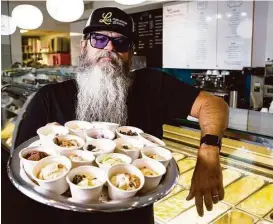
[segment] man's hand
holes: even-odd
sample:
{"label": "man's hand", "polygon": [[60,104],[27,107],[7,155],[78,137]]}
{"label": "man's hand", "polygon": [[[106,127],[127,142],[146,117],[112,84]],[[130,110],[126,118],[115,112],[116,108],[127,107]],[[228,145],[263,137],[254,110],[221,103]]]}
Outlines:
{"label": "man's hand", "polygon": [[207,144],[202,144],[198,152],[198,156],[196,165],[192,179],[190,192],[186,200],[192,200],[195,196],[195,202],[197,209],[198,214],[202,217],[204,213],[203,208],[203,201],[208,211],[211,211],[213,207],[213,203],[216,204],[219,200],[223,200],[224,194],[222,172],[219,159],[219,148],[215,146],[205,145]]}

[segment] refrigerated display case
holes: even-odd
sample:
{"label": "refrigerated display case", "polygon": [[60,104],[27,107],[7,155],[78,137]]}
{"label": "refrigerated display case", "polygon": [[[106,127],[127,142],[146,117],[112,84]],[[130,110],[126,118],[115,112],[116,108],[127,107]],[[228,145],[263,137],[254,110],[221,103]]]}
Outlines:
{"label": "refrigerated display case", "polygon": [[222,141],[222,148],[220,154],[220,160],[222,168],[223,178],[223,183],[225,190],[225,196],[224,200],[215,205],[213,211],[205,211],[203,217],[198,216],[194,202],[194,199],[190,201],[186,201],[189,190],[197,156],[197,152],[199,147],[201,134],[200,129],[197,124],[187,121],[180,120],[175,126],[167,125],[163,125],[163,140],[166,144],[166,147],[171,150],[179,168],[180,172],[180,177],[177,185],[173,191],[166,197],[161,200],[154,205],[155,222],[158,224],[176,224],[180,223],[195,224],[208,224],[212,223],[216,224],[259,223],[268,223],[273,224],[273,139],[268,136],[243,132],[236,130],[228,129]]}

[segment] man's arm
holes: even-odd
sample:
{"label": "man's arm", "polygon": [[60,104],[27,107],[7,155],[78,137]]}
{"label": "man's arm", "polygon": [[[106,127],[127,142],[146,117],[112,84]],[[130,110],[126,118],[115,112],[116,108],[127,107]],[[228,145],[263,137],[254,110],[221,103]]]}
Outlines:
{"label": "man's arm", "polygon": [[[195,197],[195,202],[199,216],[203,216],[203,201],[205,204],[208,211],[212,210],[213,204],[224,198],[224,191],[223,186],[222,171],[219,159],[219,147],[203,144],[202,144],[198,152],[197,162],[196,165],[192,180],[190,192],[187,198],[189,200]],[[212,95],[206,92],[200,92],[193,105],[191,111],[191,115],[199,119],[200,128],[201,128],[202,137],[208,134],[215,135],[222,137],[228,125],[229,108],[225,101],[218,97]]]}
{"label": "man's arm", "polygon": [[228,106],[223,99],[219,98],[221,97],[214,96],[206,92],[202,91],[196,99],[192,107],[190,115],[194,117],[199,119],[199,122],[202,133],[202,137],[203,136],[207,134],[218,135],[216,136],[222,137],[226,128],[227,128],[228,124],[229,107]]}

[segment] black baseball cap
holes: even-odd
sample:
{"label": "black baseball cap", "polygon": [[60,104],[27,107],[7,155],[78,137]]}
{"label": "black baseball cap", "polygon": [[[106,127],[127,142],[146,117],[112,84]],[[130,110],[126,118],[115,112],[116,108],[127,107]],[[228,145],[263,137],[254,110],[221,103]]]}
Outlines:
{"label": "black baseball cap", "polygon": [[99,8],[94,10],[89,17],[86,26],[83,30],[83,34],[87,34],[91,32],[104,30],[109,31],[113,31],[121,34],[127,37],[131,40],[135,39],[134,38],[134,26],[133,19],[126,13],[122,10],[118,8],[114,7],[105,7],[103,8]]}

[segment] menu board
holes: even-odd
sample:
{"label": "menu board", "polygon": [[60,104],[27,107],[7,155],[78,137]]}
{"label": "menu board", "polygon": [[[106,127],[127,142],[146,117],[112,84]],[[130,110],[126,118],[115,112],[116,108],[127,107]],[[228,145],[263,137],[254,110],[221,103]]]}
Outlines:
{"label": "menu board", "polygon": [[162,7],[161,9],[157,9],[138,13],[130,14],[134,21],[135,29],[136,33],[135,44],[135,51],[134,55],[143,56],[147,56],[147,67],[162,67],[162,29],[163,31]]}
{"label": "menu board", "polygon": [[164,4],[163,9],[163,67],[168,68],[181,68],[204,69],[236,69],[240,70],[246,66],[251,66],[251,56],[253,4],[253,1],[235,1],[231,0],[225,1],[204,1],[200,0],[190,2],[170,3]]}
{"label": "menu board", "polygon": [[163,66],[170,68],[193,68],[197,69],[216,68],[216,37],[217,33],[215,12],[217,11],[217,2],[211,1],[198,1],[196,2],[186,2],[165,4],[163,8]]}
{"label": "menu board", "polygon": [[244,67],[250,67],[251,65],[252,36],[252,29],[253,25],[252,21],[253,15],[253,1],[218,1],[218,15],[222,18],[218,20],[217,45],[217,61],[218,69],[236,69],[240,70]]}
{"label": "menu board", "polygon": [[190,24],[188,31],[191,35],[189,39],[189,44],[190,48],[188,50],[188,56],[189,60],[188,62],[189,68],[203,69],[212,68],[210,69],[216,68],[216,50],[217,28],[217,17],[214,15],[217,10],[217,1],[196,1],[198,2],[193,2],[189,4],[189,12],[188,16]]}
{"label": "menu board", "polygon": [[180,3],[179,4],[175,3],[171,3],[167,4],[164,4],[163,9],[163,68],[186,68],[188,65],[188,56],[187,58],[189,37],[187,30],[188,30],[188,4]]}

